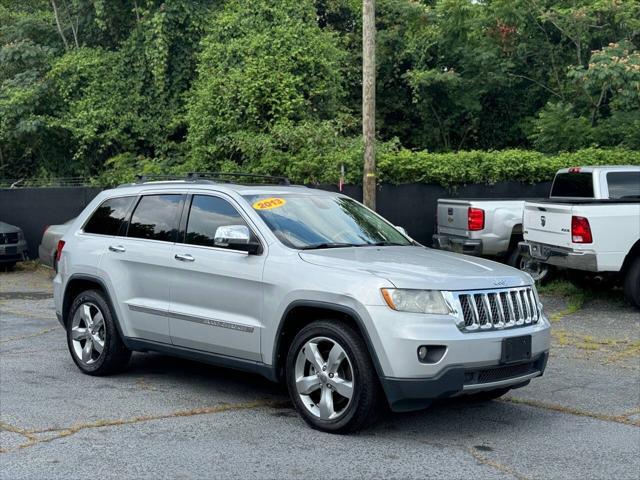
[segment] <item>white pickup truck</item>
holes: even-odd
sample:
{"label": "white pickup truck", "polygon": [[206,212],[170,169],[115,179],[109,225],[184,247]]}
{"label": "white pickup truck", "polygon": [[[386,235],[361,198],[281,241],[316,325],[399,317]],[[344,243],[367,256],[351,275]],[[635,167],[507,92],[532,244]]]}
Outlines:
{"label": "white pickup truck", "polygon": [[606,281],[622,281],[627,298],[640,309],[640,166],[612,166],[608,167],[577,167],[561,170],[556,174],[549,199],[525,203],[523,222],[523,233],[524,241],[520,243],[520,252],[542,262],[567,269],[569,278],[583,285]]}
{"label": "white pickup truck", "polygon": [[528,256],[521,255],[518,249],[518,244],[522,239],[522,221],[525,202],[532,199],[519,198],[481,199],[464,198],[466,199],[440,198],[437,205],[437,233],[433,235],[433,246],[439,249],[465,254],[499,259],[530,274],[536,282],[543,283],[549,278],[553,267],[536,261]]}

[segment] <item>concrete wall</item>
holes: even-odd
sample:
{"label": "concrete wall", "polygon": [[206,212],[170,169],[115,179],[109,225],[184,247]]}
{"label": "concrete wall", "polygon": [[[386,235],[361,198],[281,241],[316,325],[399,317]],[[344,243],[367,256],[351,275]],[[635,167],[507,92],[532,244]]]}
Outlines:
{"label": "concrete wall", "polygon": [[[451,191],[437,185],[425,184],[407,184],[399,185],[383,184],[379,186],[377,200],[378,212],[396,225],[403,226],[414,239],[426,245],[431,245],[431,237],[434,232],[437,199],[446,197],[453,198],[537,198],[549,196],[550,183],[530,184],[523,184],[515,182],[503,182],[493,185],[483,184],[460,186]],[[29,246],[30,258],[37,258],[37,249],[46,226],[62,223],[78,215],[82,210],[102,189],[93,187],[58,187],[48,188],[0,189],[0,220],[23,228]],[[346,186],[344,193],[358,200],[362,199],[361,186]],[[337,186],[323,186],[319,188],[337,191]]]}

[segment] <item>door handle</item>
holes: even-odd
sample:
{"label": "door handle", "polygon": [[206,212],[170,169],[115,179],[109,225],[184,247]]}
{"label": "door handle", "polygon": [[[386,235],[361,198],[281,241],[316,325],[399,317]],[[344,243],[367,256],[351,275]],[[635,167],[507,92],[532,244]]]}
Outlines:
{"label": "door handle", "polygon": [[185,262],[193,262],[196,260],[195,259],[192,255],[186,254],[177,254],[173,257],[177,260]]}
{"label": "door handle", "polygon": [[108,247],[110,251],[120,253],[124,253],[126,250],[127,249],[123,246],[119,245],[115,246],[112,245]]}

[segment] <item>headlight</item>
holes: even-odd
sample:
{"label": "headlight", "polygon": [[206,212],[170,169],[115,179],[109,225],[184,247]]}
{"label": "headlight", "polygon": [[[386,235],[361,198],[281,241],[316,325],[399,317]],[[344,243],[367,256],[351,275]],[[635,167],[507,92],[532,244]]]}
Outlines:
{"label": "headlight", "polygon": [[23,241],[25,239],[24,234],[22,231],[19,231],[18,234],[18,239],[19,241]]}
{"label": "headlight", "polygon": [[394,310],[413,313],[434,314],[449,314],[449,309],[441,292],[434,290],[393,289],[387,288],[383,288],[382,294],[388,306]]}

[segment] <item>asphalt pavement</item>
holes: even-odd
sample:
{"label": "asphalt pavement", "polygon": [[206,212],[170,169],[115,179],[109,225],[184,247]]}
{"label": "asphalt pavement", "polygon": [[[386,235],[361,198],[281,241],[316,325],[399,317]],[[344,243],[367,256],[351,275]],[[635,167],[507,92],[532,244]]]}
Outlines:
{"label": "asphalt pavement", "polygon": [[471,405],[452,400],[418,413],[384,415],[374,428],[352,435],[329,435],[309,429],[292,408],[282,388],[260,377],[155,354],[134,354],[130,369],[122,375],[99,378],[82,375],[69,357],[63,330],[54,316],[49,270],[30,266],[23,270],[0,274],[0,479],[212,478],[430,478],[491,479],[495,478],[640,479],[640,313],[627,305],[615,294],[589,299],[575,312],[567,298],[550,294],[543,297],[547,312],[553,319],[554,344],[545,376],[497,401]]}

